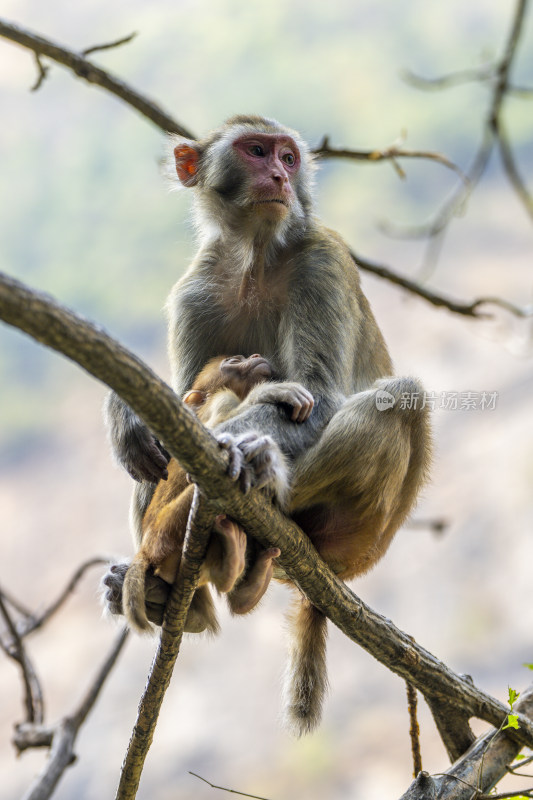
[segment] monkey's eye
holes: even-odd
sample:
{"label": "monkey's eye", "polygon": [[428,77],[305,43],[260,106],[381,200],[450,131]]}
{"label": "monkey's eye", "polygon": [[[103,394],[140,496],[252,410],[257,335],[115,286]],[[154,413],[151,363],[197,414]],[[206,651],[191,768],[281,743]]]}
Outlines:
{"label": "monkey's eye", "polygon": [[282,156],[282,160],[289,166],[293,166],[294,165],[296,160],[294,154],[290,152]]}
{"label": "monkey's eye", "polygon": [[261,157],[264,156],[264,150],[262,146],[257,144],[253,145],[252,145],[248,148],[248,152],[252,155],[257,157]]}

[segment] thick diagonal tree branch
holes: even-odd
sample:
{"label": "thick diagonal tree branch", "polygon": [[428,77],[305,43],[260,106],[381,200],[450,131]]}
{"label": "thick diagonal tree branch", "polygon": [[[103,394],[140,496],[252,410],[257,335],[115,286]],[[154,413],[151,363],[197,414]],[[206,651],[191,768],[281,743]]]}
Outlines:
{"label": "thick diagonal tree branch", "polygon": [[[334,575],[299,528],[275,509],[260,493],[252,492],[245,496],[226,474],[226,456],[219,448],[216,441],[187,410],[169,386],[162,381],[139,359],[102,330],[55,303],[49,296],[34,292],[19,282],[0,274],[0,318],[70,358],[118,393],[136,411],[187,471],[194,475],[199,487],[209,498],[215,511],[227,513],[236,520],[265,547],[279,547],[281,551],[278,561],[288,575],[318,609],[324,612],[344,634],[364,648],[392,671],[415,686],[429,701],[435,700],[448,716],[459,721],[478,716],[498,728],[507,713],[506,706],[474,686],[470,680],[456,674],[392,623],[371,609]],[[520,728],[510,734],[518,744],[533,746],[533,725],[524,715],[518,715]]]}

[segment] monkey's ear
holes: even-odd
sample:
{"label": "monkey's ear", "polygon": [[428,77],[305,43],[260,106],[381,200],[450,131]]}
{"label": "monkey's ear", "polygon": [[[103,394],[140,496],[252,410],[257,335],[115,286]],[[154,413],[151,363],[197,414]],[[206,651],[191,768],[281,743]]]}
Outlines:
{"label": "monkey's ear", "polygon": [[188,405],[198,406],[204,403],[207,397],[207,393],[203,391],[197,390],[191,390],[182,397],[184,403]]}
{"label": "monkey's ear", "polygon": [[177,174],[180,181],[184,186],[189,187],[196,185],[198,178],[198,170],[199,154],[197,149],[190,144],[185,143],[181,143],[174,147],[174,154]]}

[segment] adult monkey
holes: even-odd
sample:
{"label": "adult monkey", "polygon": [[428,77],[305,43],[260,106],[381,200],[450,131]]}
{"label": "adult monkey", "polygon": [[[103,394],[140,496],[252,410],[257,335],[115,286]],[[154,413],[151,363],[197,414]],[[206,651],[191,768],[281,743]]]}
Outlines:
{"label": "adult monkey", "polygon": [[[292,464],[290,511],[340,577],[348,579],[369,569],[385,552],[393,536],[410,511],[427,471],[430,455],[430,436],[426,410],[396,402],[403,396],[421,393],[419,382],[409,378],[377,380],[392,375],[392,364],[384,340],[361,289],[358,271],[342,238],[313,218],[311,191],[313,161],[300,135],[276,122],[257,116],[235,116],[198,142],[174,137],[175,168],[181,185],[193,189],[200,249],[188,271],[172,290],[169,300],[169,347],[175,391],[182,396],[208,359],[226,353],[263,353],[281,379],[300,382],[314,397],[314,411],[305,423],[297,426],[278,405],[253,404],[214,432],[240,455],[246,483],[267,484],[275,480],[278,447]],[[141,422],[117,397],[112,396],[107,405],[111,436],[117,458],[140,484],[134,497],[133,520],[137,528],[156,481],[165,475],[168,454]],[[318,667],[314,689],[312,667],[294,656],[290,667],[289,716],[300,733],[317,723],[325,672]],[[302,598],[298,613],[307,617],[316,652],[324,651],[325,619]],[[111,611],[118,611],[124,565],[119,565],[105,578]],[[380,391],[395,403],[385,411],[377,409]]]}

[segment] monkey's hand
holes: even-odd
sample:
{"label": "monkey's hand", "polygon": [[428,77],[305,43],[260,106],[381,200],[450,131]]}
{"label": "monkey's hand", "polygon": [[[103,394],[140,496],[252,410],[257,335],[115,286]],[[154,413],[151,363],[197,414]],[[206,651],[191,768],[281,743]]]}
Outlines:
{"label": "monkey's hand", "polygon": [[312,411],[314,404],[314,399],[311,393],[300,384],[293,382],[281,382],[277,383],[262,383],[255,387],[249,394],[245,402],[246,406],[261,403],[286,404],[292,408],[291,420],[298,423],[303,423],[308,419]]}
{"label": "monkey's hand", "polygon": [[156,483],[162,478],[166,480],[168,476],[167,467],[170,455],[147,427],[115,393],[111,393],[107,396],[104,406],[104,415],[114,455],[117,460],[135,480]]}
{"label": "monkey's hand", "polygon": [[138,481],[148,481],[156,484],[160,479],[167,480],[168,476],[167,466],[170,459],[170,455],[159,441],[145,425],[132,432],[127,441],[123,441],[122,449],[116,451],[116,457],[132,478]]}
{"label": "monkey's hand", "polygon": [[216,438],[220,446],[227,451],[229,456],[228,473],[232,480],[239,480],[242,490],[245,494],[252,488],[263,489],[282,507],[286,504],[289,483],[287,466],[282,452],[271,437],[250,431],[235,436],[229,433],[219,433]]}

